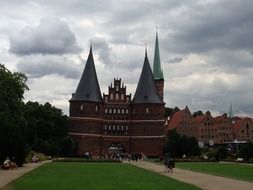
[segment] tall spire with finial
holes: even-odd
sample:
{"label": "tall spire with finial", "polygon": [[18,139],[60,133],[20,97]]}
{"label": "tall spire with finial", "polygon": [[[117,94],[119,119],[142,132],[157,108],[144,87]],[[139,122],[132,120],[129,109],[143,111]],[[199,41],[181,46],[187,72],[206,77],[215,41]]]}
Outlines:
{"label": "tall spire with finial", "polygon": [[[156,31],[155,49],[154,55],[153,70],[154,79],[164,79],[163,74],[162,67],[161,69],[160,56],[159,47],[158,36],[158,32]],[[156,29],[157,31],[157,26]]]}
{"label": "tall spire with finial", "polygon": [[147,50],[145,47],[145,55],[144,62],[142,70],[137,87],[132,103],[136,104],[141,103],[159,103],[163,104],[163,100],[162,99],[159,95],[156,89],[156,88],[152,72],[149,62],[147,54]]}
{"label": "tall spire with finial", "polygon": [[228,114],[230,119],[234,118],[233,117],[233,112],[232,103],[230,103],[229,114]]}

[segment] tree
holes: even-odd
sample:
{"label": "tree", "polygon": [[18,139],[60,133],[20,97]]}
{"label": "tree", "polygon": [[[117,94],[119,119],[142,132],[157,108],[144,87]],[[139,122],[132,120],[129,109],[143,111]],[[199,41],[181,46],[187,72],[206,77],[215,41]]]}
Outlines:
{"label": "tree", "polygon": [[204,115],[204,113],[200,110],[195,112],[194,111],[193,116],[194,118],[198,116]]}
{"label": "tree", "polygon": [[[71,138],[67,136],[68,128],[68,120],[67,116],[63,115],[63,111],[53,106],[48,102],[43,105],[36,102],[32,102],[30,101],[25,104],[25,116],[27,123],[28,128],[27,134],[28,134],[27,138],[28,146],[32,149],[39,152],[54,156],[55,155],[72,155],[75,151],[75,142]],[[67,149],[63,150],[63,148],[64,147]]]}
{"label": "tree", "polygon": [[248,143],[241,145],[240,150],[240,151],[239,155],[243,158],[244,158],[245,161],[249,161],[250,158],[253,158],[253,142],[248,142]]}
{"label": "tree", "polygon": [[0,161],[2,162],[7,156],[14,160],[20,167],[23,163],[26,155],[25,142],[24,136],[26,129],[26,123],[23,114],[23,94],[28,88],[26,84],[27,78],[24,74],[16,72],[13,73],[7,69],[4,65],[0,64],[0,119],[1,123],[0,128]]}
{"label": "tree", "polygon": [[215,149],[215,157],[216,161],[219,161],[223,159],[226,159],[228,155],[228,150],[224,147],[219,147]]}
{"label": "tree", "polygon": [[200,152],[197,139],[194,137],[181,136],[181,135],[176,132],[176,130],[171,130],[167,137],[167,142],[165,148],[165,152],[170,153],[172,157],[176,157],[178,158],[184,156],[182,155],[191,156],[195,156],[200,154]]}
{"label": "tree", "polygon": [[171,116],[176,112],[180,111],[181,110],[177,107],[172,108],[166,107],[165,110],[165,117],[167,117]]}

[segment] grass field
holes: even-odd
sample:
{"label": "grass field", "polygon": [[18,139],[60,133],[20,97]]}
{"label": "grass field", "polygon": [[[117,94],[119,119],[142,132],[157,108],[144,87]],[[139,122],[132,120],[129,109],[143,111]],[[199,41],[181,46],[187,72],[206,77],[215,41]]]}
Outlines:
{"label": "grass field", "polygon": [[205,163],[195,162],[197,163],[189,162],[178,162],[177,164],[176,162],[176,167],[193,171],[197,171],[199,172],[206,173],[214,175],[221,176],[243,180],[251,182],[253,182],[253,165],[242,164],[232,163]]}
{"label": "grass field", "polygon": [[116,163],[59,163],[48,163],[19,178],[4,188],[3,190],[52,190],[119,190],[117,189],[124,190],[197,190],[198,188],[194,186],[179,182],[173,179],[126,164]]}

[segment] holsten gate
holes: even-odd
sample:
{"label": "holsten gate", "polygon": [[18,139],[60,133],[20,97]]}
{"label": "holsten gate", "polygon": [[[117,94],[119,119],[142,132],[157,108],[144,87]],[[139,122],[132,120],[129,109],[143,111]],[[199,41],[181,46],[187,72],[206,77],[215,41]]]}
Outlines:
{"label": "holsten gate", "polygon": [[165,120],[164,113],[165,105],[163,100],[164,82],[163,73],[161,68],[159,50],[158,37],[156,33],[155,57],[154,55],[153,73],[152,72],[146,51],[142,70],[134,97],[132,99],[131,94],[126,94],[126,86],[122,83],[121,79],[114,79],[113,83],[108,88],[108,94],[101,95],[100,89],[93,58],[92,49],[91,47],[86,64],[79,83],[75,92],[70,100],[69,119],[69,134],[78,142],[78,150],[77,154],[82,155],[86,152],[90,152],[94,155],[98,155],[108,153],[113,147],[118,148],[127,153],[143,153],[148,156],[157,156],[162,154],[165,141]]}

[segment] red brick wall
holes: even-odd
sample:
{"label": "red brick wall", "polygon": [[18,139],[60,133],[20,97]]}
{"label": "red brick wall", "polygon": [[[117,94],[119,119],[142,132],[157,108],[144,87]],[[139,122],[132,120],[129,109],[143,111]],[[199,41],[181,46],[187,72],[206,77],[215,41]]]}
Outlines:
{"label": "red brick wall", "polygon": [[143,153],[147,156],[158,156],[162,155],[164,147],[165,139],[166,138],[133,138],[131,148],[132,146],[132,152],[135,153]]}
{"label": "red brick wall", "polygon": [[97,119],[90,120],[86,119],[72,118],[74,117],[70,118],[69,119],[69,127],[70,125],[69,131],[73,133],[80,133],[97,134],[101,134],[102,130],[102,120],[100,119],[95,120]]}
{"label": "red brick wall", "polygon": [[77,141],[78,145],[78,150],[77,154],[80,155],[84,155],[85,152],[89,152],[93,154],[91,155],[100,155],[101,151],[101,137],[84,136],[78,135],[70,135]]}
{"label": "red brick wall", "polygon": [[[97,118],[101,117],[103,109],[103,105],[102,103],[90,102],[86,102],[72,101],[74,102],[70,102],[70,117],[93,117]],[[81,106],[82,104],[82,108],[81,110]]]}
{"label": "red brick wall", "polygon": [[158,80],[155,80],[155,85],[158,93],[161,97],[163,100],[164,86],[164,80],[162,79]]}

